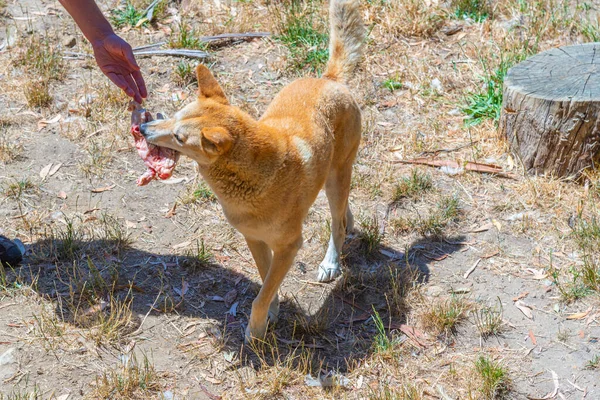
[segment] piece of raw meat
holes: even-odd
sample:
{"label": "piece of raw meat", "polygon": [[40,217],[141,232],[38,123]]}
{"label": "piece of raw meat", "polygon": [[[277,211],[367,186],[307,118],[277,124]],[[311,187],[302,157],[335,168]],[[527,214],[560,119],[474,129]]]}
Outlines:
{"label": "piece of raw meat", "polygon": [[140,125],[153,119],[150,113],[145,110],[140,104],[133,101],[129,103],[129,109],[132,113],[131,118],[131,132],[133,136],[138,153],[148,168],[146,172],[137,179],[137,186],[143,186],[155,179],[166,179],[170,178],[174,170],[180,154],[179,152],[173,150],[148,143],[140,132]]}

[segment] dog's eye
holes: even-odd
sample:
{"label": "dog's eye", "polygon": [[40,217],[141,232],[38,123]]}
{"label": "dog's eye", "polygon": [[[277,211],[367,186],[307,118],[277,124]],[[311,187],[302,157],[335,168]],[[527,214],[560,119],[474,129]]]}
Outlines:
{"label": "dog's eye", "polygon": [[173,135],[175,139],[179,144],[183,144],[182,136],[176,132],[174,132]]}

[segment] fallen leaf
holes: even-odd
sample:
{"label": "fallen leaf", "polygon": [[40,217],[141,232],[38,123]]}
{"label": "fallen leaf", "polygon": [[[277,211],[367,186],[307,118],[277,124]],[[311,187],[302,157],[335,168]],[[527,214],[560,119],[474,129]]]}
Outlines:
{"label": "fallen leaf", "polygon": [[528,318],[533,320],[533,316],[531,307],[530,307],[522,301],[520,299],[513,304]]}
{"label": "fallen leaf", "polygon": [[58,198],[62,199],[66,199],[67,197],[67,193],[63,191],[60,191],[57,195]]}
{"label": "fallen leaf", "polygon": [[215,378],[209,377],[211,376],[206,376],[205,379],[207,381],[214,384],[218,385],[223,383],[223,381]]}
{"label": "fallen leaf", "polygon": [[515,302],[522,299],[527,297],[529,293],[530,292],[524,292],[520,293],[517,297],[513,298],[514,303]]}
{"label": "fallen leaf", "polygon": [[189,284],[185,281],[183,281],[181,290],[180,288],[174,288],[174,290],[179,296],[183,298],[188,291],[189,289]]}
{"label": "fallen leaf", "polygon": [[224,302],[224,298],[220,296],[216,295],[212,296],[210,296],[209,299],[213,301],[220,302]]}
{"label": "fallen leaf", "polygon": [[537,340],[532,330],[529,330],[529,334],[528,335],[532,342],[532,343],[534,346],[537,345]]}
{"label": "fallen leaf", "polygon": [[137,223],[135,222],[131,222],[133,221],[126,220],[125,223],[126,227],[132,229],[138,228],[137,227]]}
{"label": "fallen leaf", "polygon": [[57,114],[56,116],[49,120],[43,119],[37,122],[38,131],[42,130],[42,129],[51,124],[53,124],[59,121],[62,117],[60,114]]}
{"label": "fallen leaf", "polygon": [[236,317],[237,313],[237,309],[239,304],[239,302],[236,302],[232,304],[228,312],[228,313],[234,317]]}
{"label": "fallen leaf", "polygon": [[49,170],[48,176],[52,176],[57,173],[60,168],[62,167],[63,163],[59,163],[55,165]]}
{"label": "fallen leaf", "polygon": [[546,400],[551,399],[557,396],[559,392],[559,381],[558,376],[554,371],[550,370],[549,371],[552,376],[554,384],[554,390],[550,393],[549,393],[545,396],[540,398],[527,395],[529,396],[526,397],[530,400]]}
{"label": "fallen leaf", "polygon": [[478,233],[486,231],[492,228],[494,226],[490,223],[489,223],[482,226],[475,228],[472,231],[471,229],[471,233]]}
{"label": "fallen leaf", "polygon": [[176,202],[175,202],[170,210],[165,214],[165,218],[172,218],[176,213],[176,208],[178,203]]}
{"label": "fallen leaf", "polygon": [[495,219],[492,219],[492,224],[496,227],[498,231],[501,231],[502,227],[501,223]]}
{"label": "fallen leaf", "polygon": [[48,176],[53,164],[51,163],[42,168],[39,174],[40,178],[41,178],[43,182]]}
{"label": "fallen leaf", "polygon": [[96,188],[91,190],[92,193],[101,193],[107,191],[109,191],[115,188],[117,186],[114,184],[109,186]]}
{"label": "fallen leaf", "polygon": [[172,246],[172,249],[176,250],[177,249],[184,248],[190,246],[192,242],[190,241],[186,241]]}
{"label": "fallen leaf", "polygon": [[587,310],[586,312],[582,312],[571,314],[567,317],[567,320],[580,320],[586,318],[591,310]]}
{"label": "fallen leaf", "polygon": [[232,289],[226,293],[223,299],[227,306],[231,306],[235,300],[238,294],[237,290],[236,289]]}

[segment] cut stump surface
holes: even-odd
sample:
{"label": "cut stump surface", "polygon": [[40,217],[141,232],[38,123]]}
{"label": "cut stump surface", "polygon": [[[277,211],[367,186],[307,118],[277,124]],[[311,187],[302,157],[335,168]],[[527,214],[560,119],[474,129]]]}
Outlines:
{"label": "cut stump surface", "polygon": [[512,150],[521,161],[525,169],[530,173],[545,174],[561,177],[578,177],[585,169],[593,168],[600,157],[600,129],[599,125],[600,105],[600,43],[591,43],[581,45],[567,46],[546,51],[534,56],[508,70],[504,83],[503,107],[500,122],[500,130],[509,142]]}

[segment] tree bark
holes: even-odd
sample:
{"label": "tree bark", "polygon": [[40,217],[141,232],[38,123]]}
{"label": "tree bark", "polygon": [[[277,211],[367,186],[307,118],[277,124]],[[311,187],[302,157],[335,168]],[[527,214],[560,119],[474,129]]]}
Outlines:
{"label": "tree bark", "polygon": [[600,42],[552,49],[538,54],[511,68],[505,78],[503,92],[503,104],[500,122],[500,131],[509,142],[511,149],[529,173],[551,175],[557,177],[578,178],[585,169],[594,168],[600,156]]}

